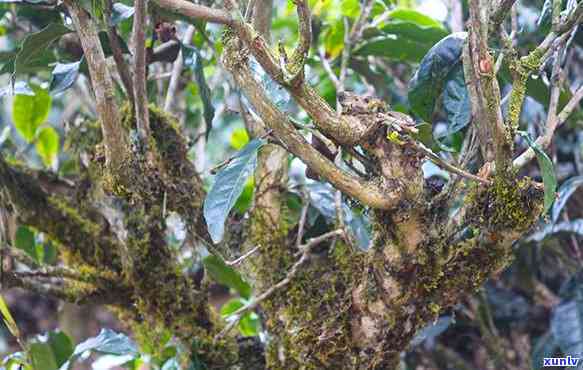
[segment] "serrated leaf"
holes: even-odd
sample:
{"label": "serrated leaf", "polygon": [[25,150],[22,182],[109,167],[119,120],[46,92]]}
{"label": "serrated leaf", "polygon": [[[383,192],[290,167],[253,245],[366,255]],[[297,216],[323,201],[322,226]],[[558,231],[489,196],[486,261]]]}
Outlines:
{"label": "serrated leaf", "polygon": [[189,67],[193,71],[201,100],[203,104],[203,114],[207,129],[206,133],[207,139],[211,129],[215,113],[214,107],[212,103],[212,93],[206,81],[206,78],[204,74],[203,63],[203,59],[197,48],[182,44],[182,53],[184,61],[184,65]]}
{"label": "serrated leaf", "polygon": [[259,139],[254,139],[239,152],[232,159],[217,175],[214,183],[206,197],[204,204],[203,211],[210,235],[214,243],[218,243],[222,240],[224,233],[224,225],[229,213],[242,193],[247,180],[255,170],[257,159],[257,151],[266,141]]}
{"label": "serrated leaf", "polygon": [[53,127],[48,126],[43,128],[39,130],[35,143],[35,147],[38,154],[41,158],[43,162],[46,167],[51,167],[57,157],[59,150],[59,135]]}
{"label": "serrated leaf", "polygon": [[527,133],[521,132],[520,134],[524,137],[529,145],[535,152],[542,176],[544,187],[544,214],[551,208],[556,197],[557,180],[553,164],[551,160],[540,146],[535,143]]}
{"label": "serrated leaf", "polygon": [[443,105],[447,116],[448,132],[451,134],[459,131],[463,129],[469,124],[471,117],[471,104],[469,94],[466,86],[463,69],[462,65],[458,65],[446,78],[445,90],[443,94]]}
{"label": "serrated leaf", "polygon": [[74,351],[70,358],[61,366],[59,370],[66,370],[70,369],[75,361],[85,352],[90,351],[104,354],[119,355],[117,356],[127,355],[138,356],[138,351],[136,346],[125,334],[117,333],[109,329],[102,329],[98,336],[90,338],[76,346]]}
{"label": "serrated leaf", "polygon": [[52,23],[43,29],[26,37],[22,44],[20,51],[17,55],[14,64],[15,73],[25,73],[26,66],[34,65],[42,58],[43,54],[50,44],[64,35],[73,31],[61,24],[57,23]]}
{"label": "serrated leaf", "polygon": [[6,326],[12,335],[16,338],[20,338],[20,333],[15,321],[2,295],[0,295],[0,313]]}
{"label": "serrated leaf", "polygon": [[557,199],[554,204],[551,213],[552,215],[551,219],[553,223],[557,222],[561,211],[563,209],[571,195],[577,190],[579,186],[583,185],[583,176],[576,176],[569,179],[563,183],[560,187],[558,191]]}
{"label": "serrated leaf", "polygon": [[39,87],[39,86],[31,84],[30,86],[35,94],[34,96],[20,94],[16,95],[13,101],[12,110],[12,118],[16,129],[24,138],[27,142],[31,142],[34,138],[37,130],[40,125],[45,122],[48,116],[51,106],[52,99],[46,90]]}
{"label": "serrated leaf", "polygon": [[428,53],[424,56],[414,76],[410,82],[408,96],[411,109],[420,117],[426,121],[431,121],[431,117],[438,97],[442,94],[444,85],[449,74],[459,63],[464,41],[467,35],[464,31],[447,36],[430,49]]}
{"label": "serrated leaf", "polygon": [[49,89],[52,94],[58,94],[65,91],[71,87],[75,82],[79,74],[79,69],[83,59],[82,59],[77,62],[63,64],[59,63],[56,65],[52,72],[52,77],[51,84]]}
{"label": "serrated leaf", "polygon": [[239,293],[242,298],[249,299],[251,296],[252,288],[241,276],[238,272],[231,267],[225,264],[221,258],[213,255],[209,255],[202,260],[206,270],[208,271],[214,280],[233,289]]}
{"label": "serrated leaf", "polygon": [[122,3],[114,3],[112,9],[111,22],[114,27],[124,20],[131,18],[134,15],[135,9]]}

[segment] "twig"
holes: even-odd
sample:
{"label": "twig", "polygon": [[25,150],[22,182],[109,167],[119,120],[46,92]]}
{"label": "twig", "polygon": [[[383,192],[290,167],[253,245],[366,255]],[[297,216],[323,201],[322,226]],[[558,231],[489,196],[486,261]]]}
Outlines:
{"label": "twig", "polygon": [[186,1],[168,0],[152,0],[160,7],[180,17],[185,17],[203,20],[212,23],[231,25],[234,21],[230,14],[224,10],[214,9]]}
{"label": "twig", "polygon": [[260,247],[261,246],[256,246],[250,250],[236,259],[232,261],[228,261],[224,263],[229,266],[235,266],[239,264],[244,260],[256,252]]}
{"label": "twig", "polygon": [[[236,158],[237,158],[238,153],[236,153],[236,154],[226,159],[210,169],[210,173],[212,174],[216,174],[219,170],[228,165]],[[267,137],[271,134],[273,130],[272,129],[268,129],[265,133],[258,137],[259,139],[263,139]]]}
{"label": "twig", "polygon": [[[172,107],[173,103],[176,99],[177,92],[180,78],[184,64],[184,57],[181,51],[175,62],[174,62],[171,76],[164,105],[164,111],[171,112]],[[195,29],[194,25],[189,25],[183,37],[182,44],[187,45],[191,42]]]}
{"label": "twig", "polygon": [[284,279],[272,286],[263,293],[244,306],[233,313],[228,318],[229,322],[221,332],[215,337],[215,341],[220,339],[223,337],[235,327],[245,313],[254,310],[262,302],[274,294],[277,290],[281,289],[290,284],[297,274],[298,274],[299,270],[310,258],[311,249],[320,243],[326,240],[343,235],[345,231],[338,229],[311,239],[305,244],[301,246],[302,255],[299,259],[291,268]]}
{"label": "twig", "polygon": [[304,197],[304,204],[302,208],[300,217],[298,225],[298,232],[296,240],[296,246],[299,250],[300,249],[301,243],[303,237],[305,224],[307,219],[307,214],[309,209],[310,203],[310,198],[304,194],[303,199]]}
{"label": "twig", "polygon": [[[550,145],[555,131],[559,127],[564,123],[572,112],[579,104],[583,98],[583,85],[581,85],[564,108],[558,115],[556,119],[552,121],[552,125],[547,127],[545,133],[538,138],[534,143],[544,149]],[[513,161],[513,167],[516,169],[520,169],[537,156],[532,148],[529,148]]]}
{"label": "twig", "polygon": [[436,154],[422,144],[414,141],[409,142],[419,151],[423,153],[428,156],[430,160],[443,169],[456,174],[463,177],[488,185],[490,185],[491,181],[472,174],[465,171],[445,161]]}
{"label": "twig", "polygon": [[136,0],[134,4],[135,12],[134,16],[133,31],[134,61],[134,77],[133,75],[136,124],[138,133],[144,145],[147,145],[147,141],[150,136],[150,129],[146,77],[147,70],[145,37],[146,29],[147,4],[148,0]]}

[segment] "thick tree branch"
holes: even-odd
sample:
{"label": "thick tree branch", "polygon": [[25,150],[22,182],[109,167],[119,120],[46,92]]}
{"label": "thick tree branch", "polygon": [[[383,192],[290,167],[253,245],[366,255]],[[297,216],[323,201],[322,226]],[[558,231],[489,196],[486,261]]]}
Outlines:
{"label": "thick tree branch", "polygon": [[229,45],[225,54],[224,63],[261,117],[274,131],[275,136],[282,141],[288,151],[297,156],[320,175],[325,178],[338,189],[368,205],[375,208],[387,209],[395,206],[400,199],[401,189],[390,189],[388,185],[383,183],[362,180],[338,168],[309,144],[300,133],[296,131],[293,125],[285,114],[278,110],[266,95],[265,91],[255,78],[247,65],[240,58],[233,49],[233,45]]}
{"label": "thick tree branch", "polygon": [[185,17],[195,21],[196,19],[213,23],[230,25],[234,21],[230,14],[224,10],[214,9],[182,0],[152,0],[161,8],[179,17]]}
{"label": "thick tree branch", "polygon": [[77,32],[79,36],[89,68],[95,94],[97,111],[101,122],[105,146],[107,164],[120,169],[126,158],[126,151],[128,147],[125,132],[120,125],[119,108],[115,99],[113,81],[108,70],[105,55],[101,46],[96,27],[94,23],[89,16],[81,6],[78,1],[66,0],[64,2],[71,16]]}
{"label": "thick tree branch", "polygon": [[218,16],[215,10],[208,8],[197,6],[184,0],[154,0],[161,8],[172,10],[180,9],[182,15],[193,21],[200,19],[222,23],[232,26],[236,34],[247,46],[255,58],[270,77],[287,89],[297,102],[310,116],[321,131],[338,143],[350,146],[358,144],[366,133],[367,129],[361,122],[348,116],[338,115],[313,88],[306,83],[302,83],[295,86],[286,81],[284,71],[280,68],[280,64],[263,37],[257,34],[252,26],[242,21],[243,17],[234,3],[230,1],[226,3],[236,16],[227,20],[210,16]]}
{"label": "thick tree branch", "polygon": [[[474,94],[472,101],[472,108],[478,114],[474,117],[478,127],[478,131],[482,145],[489,146],[488,141],[493,140],[494,158],[498,169],[505,169],[511,157],[512,138],[504,124],[500,103],[500,92],[497,80],[494,73],[494,62],[488,48],[487,15],[485,10],[489,9],[485,1],[477,0],[470,0],[469,4],[470,14],[470,23],[468,48],[465,52],[466,54],[464,62],[470,62],[471,67],[465,66],[466,70],[470,73],[471,84],[476,86],[469,91]],[[489,150],[484,151],[489,155]],[[487,156],[486,160],[492,160]]]}

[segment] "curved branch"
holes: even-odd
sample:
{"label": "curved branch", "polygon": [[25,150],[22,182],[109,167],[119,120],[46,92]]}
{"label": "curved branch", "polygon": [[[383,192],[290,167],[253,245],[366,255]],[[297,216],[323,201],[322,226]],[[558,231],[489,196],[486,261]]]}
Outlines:
{"label": "curved branch", "polygon": [[388,209],[396,206],[401,198],[401,188],[389,189],[387,184],[370,181],[365,181],[340,169],[311,146],[301,134],[297,132],[287,116],[274,106],[266,95],[264,90],[254,77],[248,66],[244,63],[235,59],[233,54],[232,45],[228,45],[224,62],[227,68],[231,72],[237,83],[266,124],[270,125],[278,139],[282,141],[288,151],[297,156],[318,174],[326,179],[335,187],[348,195],[357,199],[363,203],[375,208]]}

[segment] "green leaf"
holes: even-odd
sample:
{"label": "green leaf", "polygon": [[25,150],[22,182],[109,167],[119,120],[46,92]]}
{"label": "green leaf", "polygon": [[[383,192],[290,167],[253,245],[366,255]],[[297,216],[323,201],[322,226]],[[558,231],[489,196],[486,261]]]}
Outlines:
{"label": "green leaf", "polygon": [[327,58],[333,59],[340,55],[344,47],[344,22],[341,17],[327,27],[324,32],[324,46]]}
{"label": "green leaf", "polygon": [[357,18],[360,13],[360,2],[357,0],[342,0],[341,5],[341,11],[342,15],[351,18]]}
{"label": "green leaf", "polygon": [[225,167],[220,170],[215,179],[215,181],[205,199],[203,212],[209,231],[209,233],[214,243],[218,243],[222,240],[224,233],[224,225],[229,213],[242,193],[247,180],[255,170],[257,159],[257,151],[265,142],[264,140],[254,139],[235,155]]}
{"label": "green leaf", "polygon": [[226,303],[222,305],[220,312],[220,313],[223,318],[226,318],[231,315],[239,309],[245,306],[246,302],[240,298],[233,298]]}
{"label": "green leaf", "polygon": [[[238,324],[239,332],[244,336],[255,336],[259,335],[260,327],[260,322],[259,318],[257,314],[253,312],[246,312],[241,318]],[[244,300],[239,298],[234,298],[229,301],[222,306],[220,312],[222,317],[226,319],[235,312],[246,305],[248,303]]]}
{"label": "green leaf", "polygon": [[405,21],[407,21],[423,26],[435,27],[444,29],[442,23],[422,13],[412,9],[404,8],[398,8],[390,12],[390,19]]}
{"label": "green leaf", "polygon": [[233,132],[230,139],[230,146],[236,150],[240,150],[246,145],[247,145],[250,139],[248,134],[245,128],[238,128],[233,131]]}
{"label": "green leaf", "polygon": [[358,56],[376,56],[383,57],[400,61],[416,62],[422,59],[431,46],[427,44],[419,42],[392,34],[380,36],[368,40],[353,53]]}
{"label": "green leaf", "polygon": [[556,197],[557,180],[553,164],[551,160],[540,146],[536,144],[528,134],[524,132],[519,132],[526,140],[529,145],[535,152],[542,176],[544,187],[544,214],[551,208]]}
{"label": "green leaf", "polygon": [[0,313],[6,326],[12,335],[16,338],[20,338],[20,333],[15,321],[2,295],[0,295]]}
{"label": "green leaf", "polygon": [[32,365],[35,370],[54,370],[58,369],[58,365],[52,351],[51,347],[45,343],[38,342],[29,344],[28,348],[28,352],[32,360]]}
{"label": "green leaf", "polygon": [[226,265],[222,259],[213,255],[209,255],[203,259],[203,263],[206,269],[214,280],[233,289],[238,292],[241,297],[248,299],[251,297],[252,287],[245,281],[244,281],[240,274],[230,266]]}
{"label": "green leaf", "polygon": [[115,26],[124,20],[131,18],[134,14],[135,9],[122,3],[114,3],[113,6],[111,20],[112,25]]}
{"label": "green leaf", "polygon": [[576,176],[569,179],[563,183],[560,187],[558,191],[557,199],[553,206],[551,214],[553,214],[551,218],[553,223],[557,222],[561,211],[563,209],[571,195],[576,191],[579,186],[583,185],[583,176]]}
{"label": "green leaf", "polygon": [[59,150],[59,135],[53,127],[48,126],[43,128],[38,132],[36,141],[35,146],[37,152],[41,158],[43,162],[46,167],[51,167],[57,157]]}
{"label": "green leaf", "polygon": [[471,104],[468,91],[466,86],[462,64],[458,64],[456,68],[452,70],[446,78],[445,90],[443,94],[443,105],[447,116],[448,128],[448,132],[451,134],[459,131],[466,127],[469,123],[471,118]]}
{"label": "green leaf", "polygon": [[117,333],[109,329],[102,329],[98,336],[90,338],[76,346],[68,361],[65,362],[60,368],[60,370],[65,370],[70,369],[75,361],[85,352],[90,351],[103,354],[118,355],[118,356],[129,355],[136,357],[139,355],[136,345],[125,335],[120,333]]}
{"label": "green leaf", "polygon": [[16,73],[24,73],[27,66],[34,65],[41,59],[45,51],[50,45],[50,44],[64,35],[73,31],[59,23],[52,23],[43,29],[26,37],[22,44],[20,51],[16,56],[14,69]]}
{"label": "green leaf", "polygon": [[259,316],[254,312],[246,312],[241,318],[238,325],[241,335],[248,337],[255,336],[259,335],[260,329],[260,323]]}
{"label": "green leaf", "polygon": [[48,334],[48,338],[47,343],[51,349],[57,365],[57,368],[63,365],[69,358],[74,352],[73,343],[71,339],[64,332],[60,331],[53,331]]}
{"label": "green leaf", "polygon": [[250,208],[253,198],[255,186],[255,181],[253,175],[246,181],[242,194],[238,198],[236,204],[235,202],[234,208],[239,214],[243,214]]}
{"label": "green leaf", "polygon": [[431,122],[431,116],[433,112],[436,101],[441,94],[448,75],[459,63],[466,33],[458,33],[447,36],[439,42],[424,56],[418,69],[409,84],[409,89],[408,96],[411,109],[420,117],[424,120]]}
{"label": "green leaf", "polygon": [[45,122],[48,116],[51,106],[52,99],[46,90],[39,87],[39,86],[31,84],[30,86],[36,95],[33,96],[20,94],[16,95],[13,101],[12,114],[13,121],[16,129],[24,138],[28,142],[32,142],[35,136],[37,130],[40,125]]}
{"label": "green leaf", "polygon": [[212,101],[212,94],[205,77],[203,67],[203,59],[197,48],[182,44],[182,52],[184,60],[184,65],[190,67],[193,71],[198,88],[199,95],[203,104],[203,116],[204,116],[207,129],[206,133],[207,139],[212,127],[212,122],[215,114],[215,110]]}
{"label": "green leaf", "polygon": [[52,94],[57,94],[65,91],[71,87],[75,82],[79,74],[79,69],[82,62],[83,58],[77,62],[62,64],[58,62],[52,72],[52,77],[51,84],[49,89]]}
{"label": "green leaf", "polygon": [[38,262],[36,253],[35,244],[35,238],[34,234],[28,227],[24,226],[20,226],[17,230],[15,237],[15,244],[16,248],[21,249],[36,261]]}

